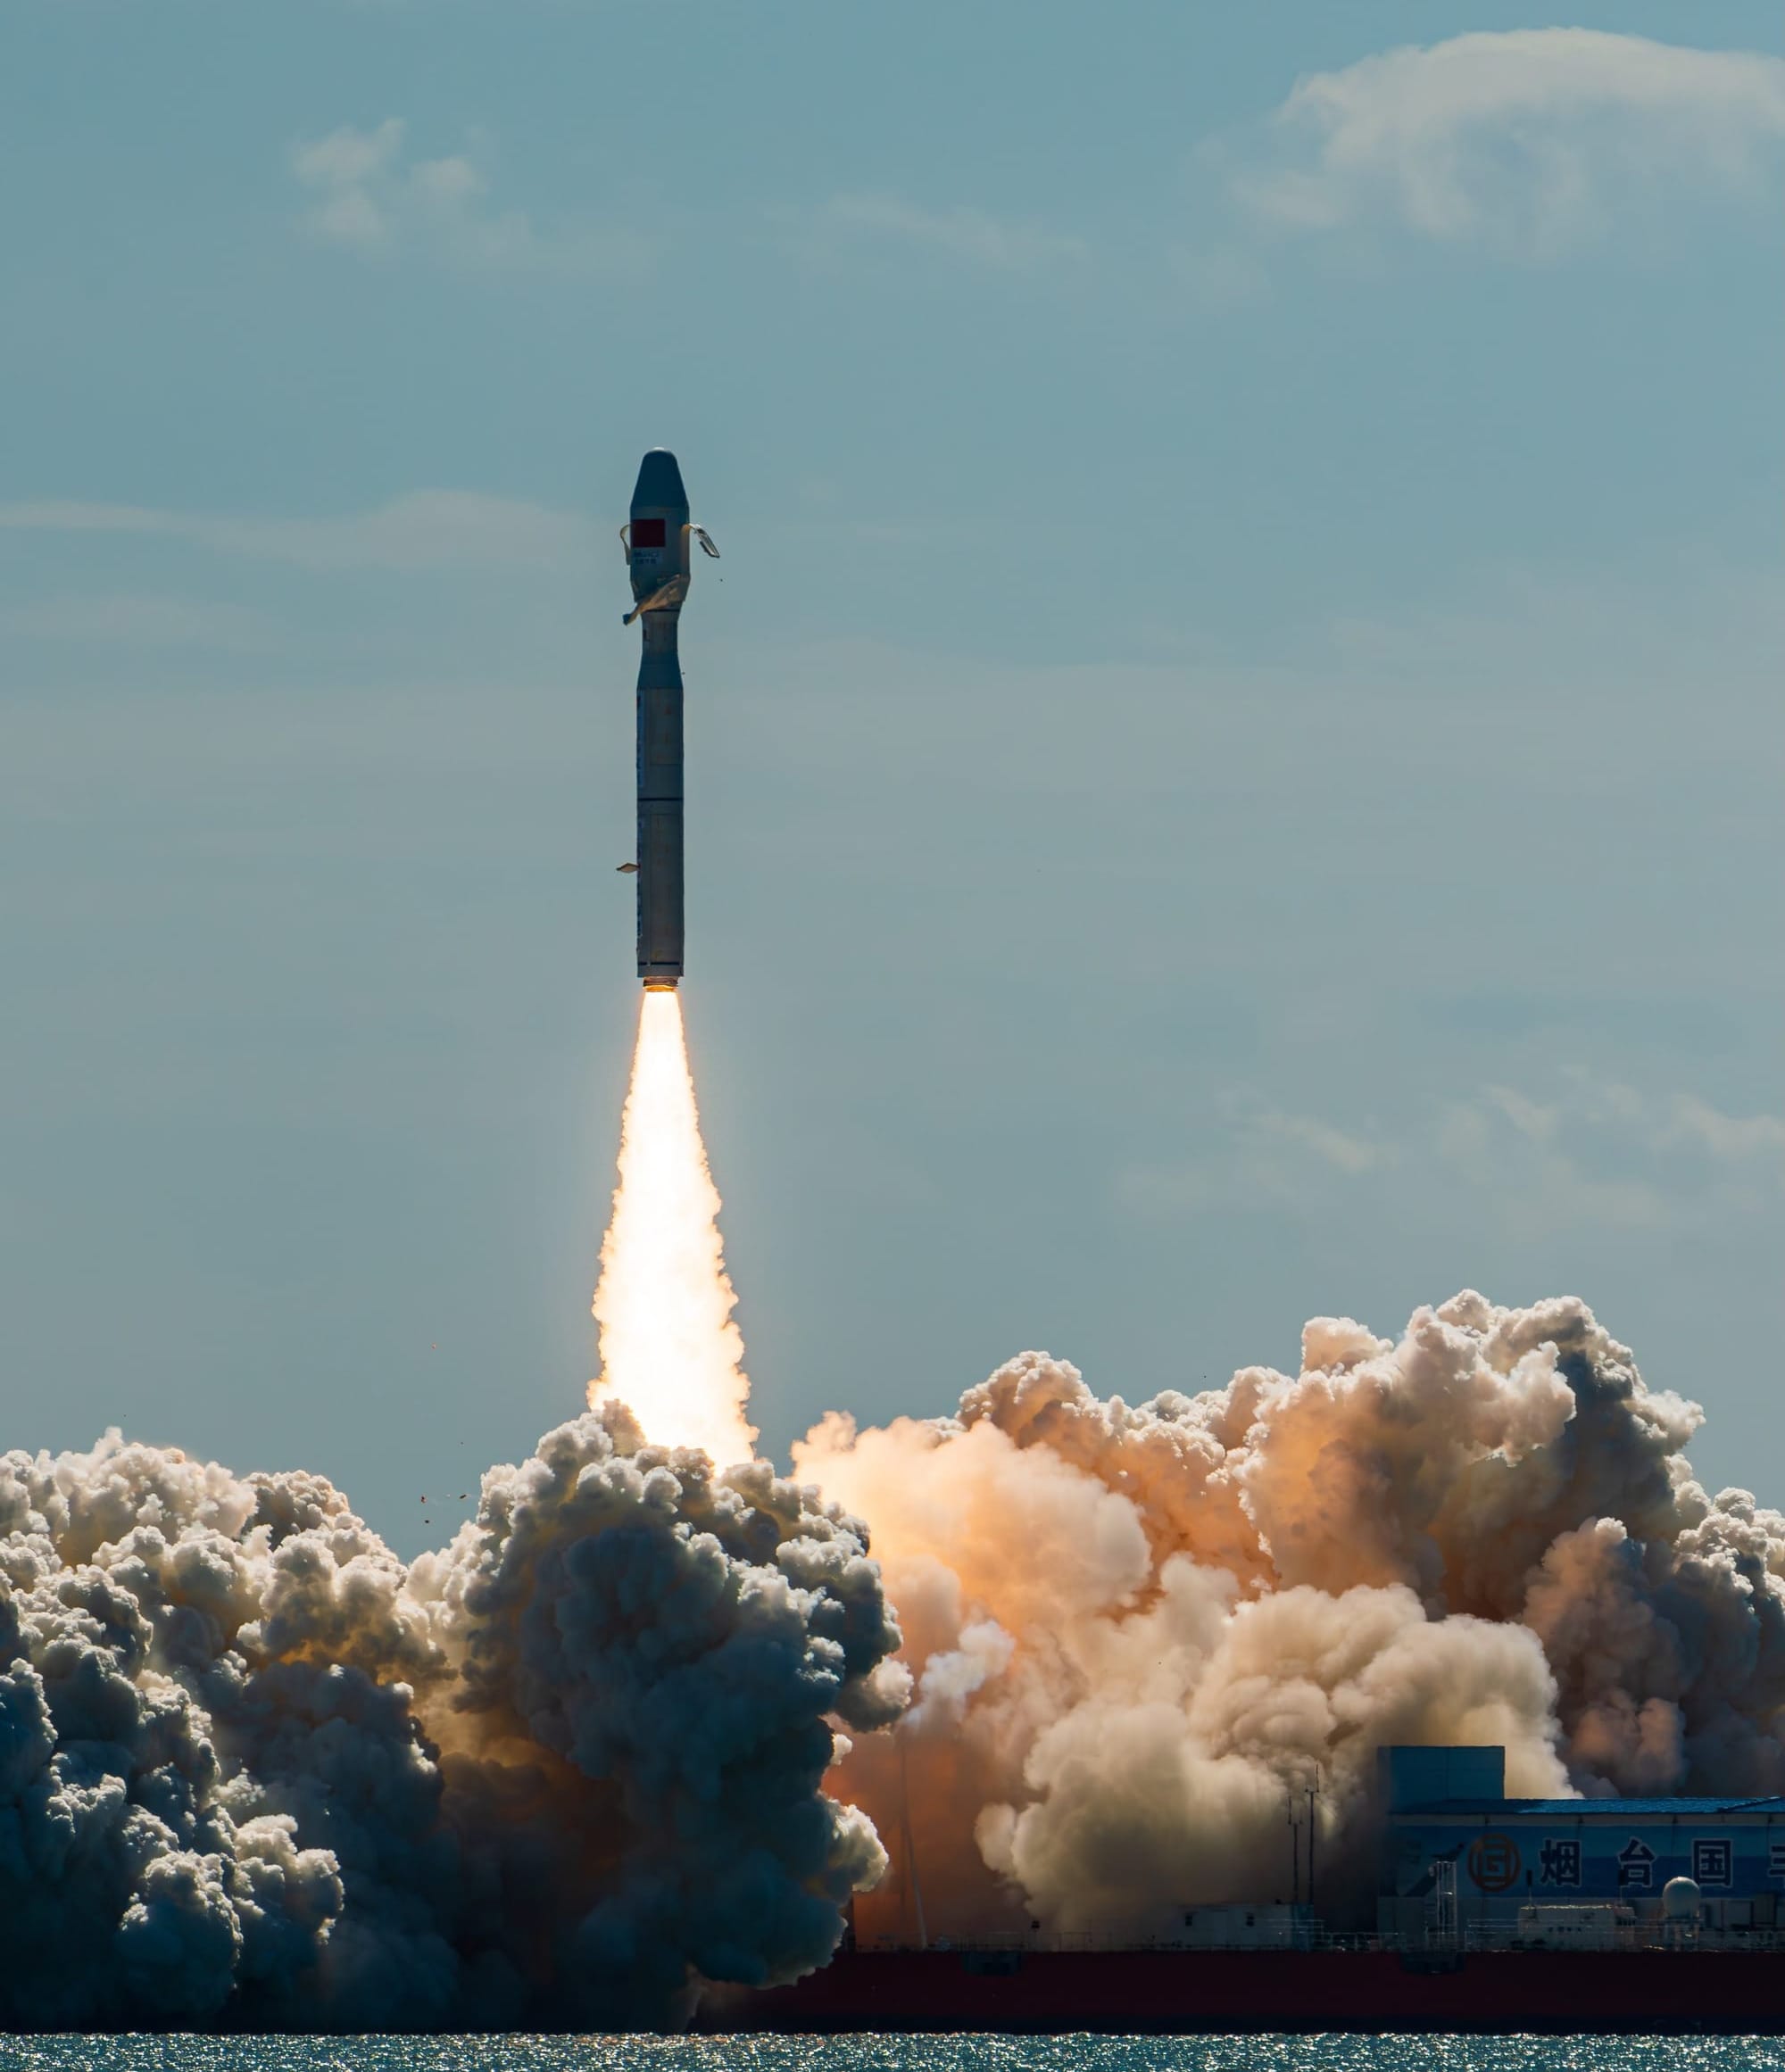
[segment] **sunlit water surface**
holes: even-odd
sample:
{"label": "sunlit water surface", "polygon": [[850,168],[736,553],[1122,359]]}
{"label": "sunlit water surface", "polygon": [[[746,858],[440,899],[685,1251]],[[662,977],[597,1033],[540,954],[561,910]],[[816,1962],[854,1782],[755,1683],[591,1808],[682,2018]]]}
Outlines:
{"label": "sunlit water surface", "polygon": [[70,2036],[0,2039],[0,2072],[1785,2072],[1785,2039],[1388,2036],[1136,2038],[1071,2036],[1037,2039],[964,2035],[904,2037],[685,2039],[478,2037],[312,2039]]}

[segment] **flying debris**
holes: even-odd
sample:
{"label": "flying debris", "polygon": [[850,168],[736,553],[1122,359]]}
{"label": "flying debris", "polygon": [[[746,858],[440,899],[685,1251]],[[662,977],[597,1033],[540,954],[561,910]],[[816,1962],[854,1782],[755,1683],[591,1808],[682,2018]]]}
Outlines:
{"label": "flying debris", "polygon": [[637,684],[637,862],[619,868],[637,874],[637,972],[647,989],[673,989],[684,969],[683,767],[683,687],[677,649],[678,614],[689,585],[691,542],[717,559],[718,551],[705,528],[691,523],[687,498],[675,454],[660,448],[647,452],[641,464],[627,526],[621,528],[635,601],[623,624],[643,620],[643,648]]}
{"label": "flying debris", "polygon": [[639,866],[635,862],[627,862],[615,867],[619,874],[636,874]]}

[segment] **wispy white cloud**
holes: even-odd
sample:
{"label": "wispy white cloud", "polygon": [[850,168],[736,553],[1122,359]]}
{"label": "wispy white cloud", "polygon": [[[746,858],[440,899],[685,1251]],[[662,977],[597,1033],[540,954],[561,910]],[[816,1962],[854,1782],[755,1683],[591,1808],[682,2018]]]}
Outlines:
{"label": "wispy white cloud", "polygon": [[463,152],[432,159],[411,154],[404,121],[393,116],[367,130],[347,126],[297,145],[290,153],[290,172],[307,197],[300,220],[310,236],[369,257],[412,247],[467,269],[559,273],[603,272],[637,261],[644,245],[633,231],[568,225],[542,228],[526,211],[493,203],[488,138],[476,135]]}
{"label": "wispy white cloud", "polygon": [[1775,1164],[1785,1179],[1785,1118],[1767,1114],[1741,1116],[1728,1115],[1693,1096],[1675,1097],[1664,1133],[1664,1142],[1692,1145],[1714,1159],[1734,1165],[1753,1162]]}
{"label": "wispy white cloud", "polygon": [[1264,1142],[1295,1148],[1327,1166],[1349,1174],[1361,1173],[1384,1163],[1389,1155],[1385,1146],[1360,1135],[1341,1130],[1318,1119],[1267,1109],[1252,1118],[1250,1126],[1254,1136]]}
{"label": "wispy white cloud", "polygon": [[153,593],[60,594],[0,608],[0,628],[15,637],[61,642],[71,642],[162,648],[188,647],[246,651],[264,646],[271,634],[268,623],[260,614],[238,605]]}
{"label": "wispy white cloud", "polygon": [[1627,1230],[1658,1227],[1667,1222],[1677,1198],[1648,1174],[1613,1172],[1587,1147],[1564,1146],[1561,1111],[1505,1088],[1489,1087],[1473,1098],[1448,1105],[1440,1115],[1433,1148],[1439,1164],[1516,1236],[1529,1241],[1587,1225]]}
{"label": "wispy white cloud", "polygon": [[216,551],[316,568],[364,568],[416,571],[491,565],[561,566],[586,557],[594,548],[594,529],[582,517],[533,503],[465,491],[436,490],[405,493],[368,511],[321,518],[281,518],[195,514],[137,506],[68,501],[0,503],[0,529],[48,533],[120,534],[180,541]]}
{"label": "wispy white cloud", "polygon": [[967,205],[932,211],[885,192],[837,195],[805,220],[812,233],[824,243],[874,241],[893,242],[926,249],[956,261],[990,272],[1037,273],[1084,261],[1090,254],[1084,239],[1035,222],[1004,219]]}
{"label": "wispy white cloud", "polygon": [[1553,254],[1606,228],[1621,210],[1697,188],[1768,196],[1785,152],[1785,60],[1760,53],[1692,48],[1594,29],[1558,28],[1466,34],[1428,47],[1403,46],[1300,80],[1270,121],[1265,157],[1228,162],[1233,189],[1252,211],[1280,224],[1313,232],[1386,219],[1434,239],[1482,239],[1529,257]]}
{"label": "wispy white cloud", "polygon": [[1226,1099],[1225,1140],[1209,1156],[1176,1162],[1137,1164],[1122,1170],[1116,1181],[1117,1200],[1144,1214],[1167,1216],[1200,1211],[1227,1203],[1283,1205],[1324,1196],[1333,1181],[1351,1181],[1395,1161],[1397,1150],[1384,1140],[1311,1117],[1258,1105],[1241,1096]]}
{"label": "wispy white cloud", "polygon": [[1628,1085],[1573,1072],[1552,1098],[1540,1101],[1504,1085],[1491,1085],[1443,1110],[1435,1139],[1440,1159],[1485,1193],[1500,1198],[1516,1224],[1532,1233],[1587,1222],[1622,1227],[1657,1226],[1692,1211],[1708,1197],[1757,1198],[1753,1182],[1772,1198],[1785,1185],[1785,1116],[1729,1114],[1697,1095],[1651,1096]]}
{"label": "wispy white cloud", "polygon": [[1579,1070],[1567,1074],[1563,1090],[1552,1100],[1541,1105],[1510,1089],[1493,1085],[1483,1093],[1515,1129],[1533,1141],[1554,1142],[1567,1131],[1592,1131],[1656,1155],[1679,1154],[1698,1157],[1721,1166],[1772,1165],[1785,1182],[1785,1117],[1763,1113],[1743,1115],[1728,1113],[1696,1094],[1648,1095],[1624,1082],[1598,1080]]}
{"label": "wispy white cloud", "polygon": [[1230,1095],[1218,1103],[1220,1121],[1189,1157],[1131,1164],[1116,1176],[1116,1198],[1138,1214],[1166,1219],[1230,1207],[1292,1209],[1329,1216],[1340,1202],[1372,1201],[1375,1213],[1390,1214],[1393,1199],[1430,1199],[1435,1191],[1472,1202],[1519,1239],[1538,1239],[1583,1225],[1618,1230],[1657,1229],[1698,1214],[1710,1201],[1756,1207],[1785,1193],[1785,1115],[1729,1114],[1695,1094],[1648,1095],[1631,1086],[1573,1071],[1540,1098],[1515,1087],[1490,1082],[1391,1130],[1341,1128],[1323,1119],[1260,1105],[1253,1096]]}

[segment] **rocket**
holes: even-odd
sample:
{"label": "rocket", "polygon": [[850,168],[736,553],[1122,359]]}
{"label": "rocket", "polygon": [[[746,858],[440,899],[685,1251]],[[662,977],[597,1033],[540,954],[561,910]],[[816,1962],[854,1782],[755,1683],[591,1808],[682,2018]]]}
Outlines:
{"label": "rocket", "polygon": [[636,952],[638,974],[646,990],[674,990],[684,971],[684,811],[683,689],[677,643],[679,612],[689,585],[692,543],[717,559],[718,551],[703,527],[691,523],[688,501],[676,456],[658,448],[643,456],[632,499],[629,523],[622,528],[635,604],[622,623],[642,622],[643,643],[636,696]]}

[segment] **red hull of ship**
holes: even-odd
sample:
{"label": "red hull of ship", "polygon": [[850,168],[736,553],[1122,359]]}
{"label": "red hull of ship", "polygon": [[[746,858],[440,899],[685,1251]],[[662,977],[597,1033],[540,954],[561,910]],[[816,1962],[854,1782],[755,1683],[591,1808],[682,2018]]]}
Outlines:
{"label": "red hull of ship", "polygon": [[1455,1969],[1414,1969],[1393,1952],[1110,1952],[1025,1953],[1015,1969],[992,1970],[979,1952],[841,1952],[832,1964],[791,1987],[712,1998],[695,2024],[707,2033],[767,2032],[1245,2033],[1314,2031],[1785,2034],[1785,1954],[1690,1952],[1498,1952],[1467,1955]]}

